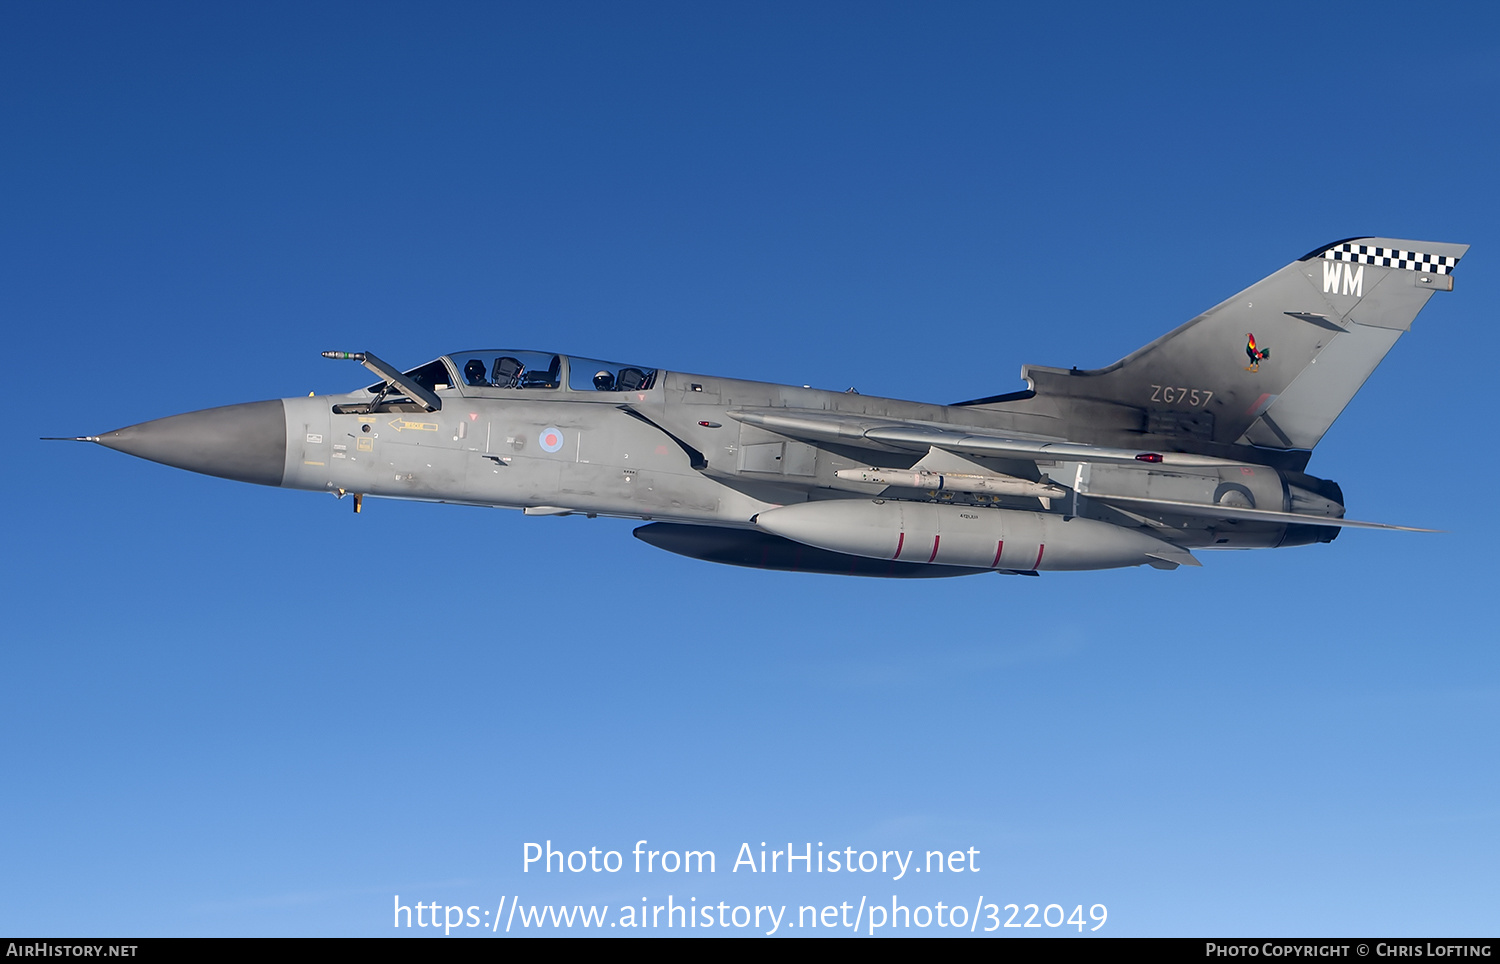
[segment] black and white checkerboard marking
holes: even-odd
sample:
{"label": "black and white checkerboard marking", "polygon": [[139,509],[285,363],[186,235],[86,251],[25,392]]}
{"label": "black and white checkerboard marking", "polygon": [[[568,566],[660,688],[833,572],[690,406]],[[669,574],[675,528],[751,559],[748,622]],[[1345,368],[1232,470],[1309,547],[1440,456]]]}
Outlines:
{"label": "black and white checkerboard marking", "polygon": [[1459,261],[1457,257],[1439,256],[1418,252],[1346,243],[1327,249],[1322,256],[1325,260],[1357,263],[1399,268],[1441,275],[1450,274]]}

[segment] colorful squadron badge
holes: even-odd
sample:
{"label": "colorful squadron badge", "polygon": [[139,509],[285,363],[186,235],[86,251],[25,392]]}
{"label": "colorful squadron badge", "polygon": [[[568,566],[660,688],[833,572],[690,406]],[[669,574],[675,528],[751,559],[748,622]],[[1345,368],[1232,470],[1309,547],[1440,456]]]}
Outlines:
{"label": "colorful squadron badge", "polygon": [[1245,351],[1251,363],[1245,370],[1251,372],[1257,372],[1260,361],[1269,358],[1269,348],[1258,348],[1253,333],[1247,333],[1247,343]]}

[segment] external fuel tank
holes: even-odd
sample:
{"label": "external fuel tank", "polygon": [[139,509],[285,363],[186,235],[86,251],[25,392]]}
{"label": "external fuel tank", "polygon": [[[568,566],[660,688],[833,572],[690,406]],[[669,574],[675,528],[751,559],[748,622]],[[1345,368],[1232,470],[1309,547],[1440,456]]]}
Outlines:
{"label": "external fuel tank", "polygon": [[866,557],[924,564],[1023,571],[1063,571],[1126,567],[1147,564],[1165,568],[1197,564],[1189,552],[1139,531],[1084,518],[1021,510],[882,500],[839,500],[795,504],[760,512],[755,521],[761,529],[787,539],[828,550]]}

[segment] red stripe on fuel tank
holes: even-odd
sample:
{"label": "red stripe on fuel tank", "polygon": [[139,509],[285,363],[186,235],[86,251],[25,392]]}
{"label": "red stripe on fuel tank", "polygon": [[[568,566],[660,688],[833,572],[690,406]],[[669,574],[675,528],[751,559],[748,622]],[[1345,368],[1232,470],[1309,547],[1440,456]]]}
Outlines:
{"label": "red stripe on fuel tank", "polygon": [[898,545],[895,553],[892,560],[899,559],[904,543],[904,532],[900,532],[898,540]]}
{"label": "red stripe on fuel tank", "polygon": [[1003,540],[999,540],[997,543],[997,549],[991,568],[997,568],[1003,551]]}
{"label": "red stripe on fuel tank", "polygon": [[1043,554],[1045,548],[1045,544],[1040,544],[1036,561],[1033,567],[1033,570],[1038,570]]}
{"label": "red stripe on fuel tank", "polygon": [[928,563],[933,562],[938,552],[938,548],[940,541],[940,535],[934,537],[934,543],[931,555],[928,560]]}

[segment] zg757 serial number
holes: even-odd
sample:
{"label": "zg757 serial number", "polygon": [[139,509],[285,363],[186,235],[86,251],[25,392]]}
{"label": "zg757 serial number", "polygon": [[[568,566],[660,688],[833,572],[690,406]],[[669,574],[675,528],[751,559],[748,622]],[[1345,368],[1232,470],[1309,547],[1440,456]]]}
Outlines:
{"label": "zg757 serial number", "polygon": [[1171,404],[1186,404],[1192,407],[1206,407],[1214,392],[1206,389],[1166,386],[1153,384],[1150,401]]}

